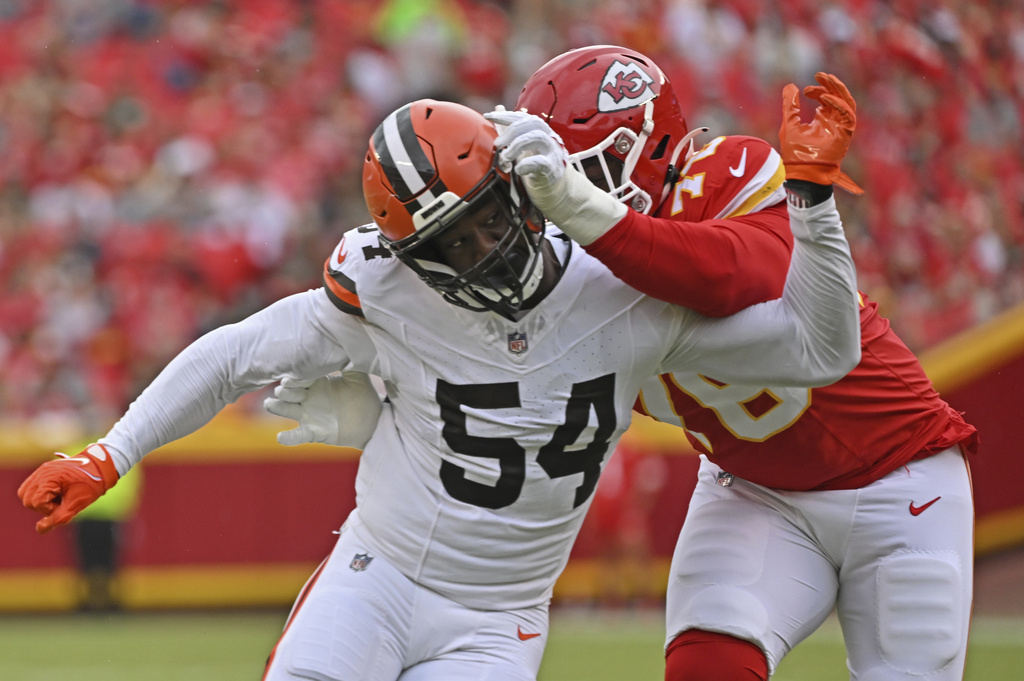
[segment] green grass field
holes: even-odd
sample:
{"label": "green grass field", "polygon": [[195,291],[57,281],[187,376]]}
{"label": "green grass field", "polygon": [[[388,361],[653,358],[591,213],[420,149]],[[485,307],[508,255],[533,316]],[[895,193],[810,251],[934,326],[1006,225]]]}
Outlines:
{"label": "green grass field", "polygon": [[[539,681],[620,680],[661,681],[663,673],[662,648],[664,635],[661,614],[626,617],[605,613],[597,616],[585,613],[553,614],[551,635]],[[1007,681],[1024,677],[1024,618],[978,619],[973,623],[965,681]],[[849,681],[839,624],[831,618],[821,629],[787,656],[772,681]]]}
{"label": "green grass field", "polygon": [[[153,614],[0,616],[0,678],[4,681],[39,681],[44,678],[70,681],[250,681],[260,678],[265,658],[277,638],[286,616],[283,612],[206,612]],[[662,679],[662,628],[660,614],[622,615],[607,613],[555,613],[552,618],[552,633],[539,681],[645,681]],[[1024,661],[1024,619],[977,619],[973,628],[966,680],[985,681],[1021,678]],[[847,678],[838,626],[831,621],[785,659],[774,681],[843,681]]]}

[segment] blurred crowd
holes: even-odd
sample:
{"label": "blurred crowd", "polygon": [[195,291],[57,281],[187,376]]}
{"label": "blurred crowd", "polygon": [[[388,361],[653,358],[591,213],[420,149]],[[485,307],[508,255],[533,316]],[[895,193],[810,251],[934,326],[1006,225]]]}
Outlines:
{"label": "blurred crowd", "polygon": [[858,99],[858,131],[845,170],[867,190],[865,198],[839,197],[864,291],[877,300],[907,343],[918,351],[1024,300],[1024,4],[1016,0],[652,0],[644,3],[612,0],[0,0],[0,419],[72,420],[85,432],[104,431],[171,357],[202,332],[244,316],[284,295],[319,285],[322,262],[345,229],[368,221],[359,186],[368,135],[385,114],[406,101],[426,96],[463,102],[482,111],[513,104],[523,81],[546,60],[569,48],[602,42],[632,46],[656,60],[670,76],[691,126],[708,125],[713,134],[753,134],[776,144],[784,83],[811,84],[818,69],[839,74]]}

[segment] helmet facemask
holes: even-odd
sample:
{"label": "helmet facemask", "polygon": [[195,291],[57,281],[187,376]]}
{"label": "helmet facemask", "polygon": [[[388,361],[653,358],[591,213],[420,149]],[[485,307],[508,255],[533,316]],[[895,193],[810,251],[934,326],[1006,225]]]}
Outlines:
{"label": "helmet facemask", "polygon": [[[415,214],[416,232],[399,241],[389,241],[381,234],[381,241],[405,264],[415,271],[426,284],[440,293],[450,303],[474,311],[493,311],[511,319],[538,288],[543,274],[542,242],[543,224],[515,177],[511,186],[494,167],[480,182],[462,198],[447,191]],[[437,244],[438,240],[464,218],[471,219],[490,205],[498,206],[500,219],[507,223],[507,228],[492,250],[473,265],[459,272],[446,263]]]}
{"label": "helmet facemask", "polygon": [[[603,171],[603,188],[617,200],[622,202],[641,213],[648,213],[654,204],[651,196],[633,181],[632,175],[653,129],[651,114],[653,103],[649,101],[644,105],[646,109],[643,125],[639,134],[628,128],[622,127],[616,129],[598,144],[588,149],[569,155],[569,161],[581,172],[593,178],[586,170],[597,163]],[[608,157],[621,160],[621,170],[609,167]]]}

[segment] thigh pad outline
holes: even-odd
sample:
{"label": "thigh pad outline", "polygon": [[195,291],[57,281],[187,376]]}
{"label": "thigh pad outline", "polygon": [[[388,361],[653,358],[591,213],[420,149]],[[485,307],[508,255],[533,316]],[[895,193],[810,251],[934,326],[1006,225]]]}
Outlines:
{"label": "thigh pad outline", "polygon": [[965,643],[962,585],[963,576],[959,556],[953,552],[900,551],[884,560],[877,574],[879,607],[878,612],[879,651],[886,665],[907,674],[921,675],[935,672],[949,665],[960,653]]}
{"label": "thigh pad outline", "polygon": [[289,631],[290,644],[278,653],[286,659],[279,660],[292,675],[317,681],[354,680],[374,680],[395,677],[402,666],[395,650],[389,650],[386,644],[388,626],[384,604],[370,592],[361,589],[328,587],[307,601]]}

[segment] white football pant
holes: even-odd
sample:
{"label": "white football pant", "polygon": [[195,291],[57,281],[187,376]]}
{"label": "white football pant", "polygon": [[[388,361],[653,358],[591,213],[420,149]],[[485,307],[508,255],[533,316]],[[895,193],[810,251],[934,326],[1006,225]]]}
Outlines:
{"label": "white football pant", "polygon": [[548,614],[546,605],[515,611],[487,611],[470,609],[414,583],[380,557],[369,553],[354,531],[345,526],[331,555],[307,584],[294,607],[282,637],[273,654],[264,681],[304,680],[329,681],[533,681],[537,675],[547,638]]}
{"label": "white football pant", "polygon": [[972,597],[973,569],[973,504],[969,470],[959,448],[952,448],[926,459],[914,461],[862,489],[804,492],[771,490],[734,477],[726,487],[719,479],[721,469],[705,459],[673,559],[667,598],[667,642],[684,630],[694,628],[729,634],[758,644],[766,654],[771,672],[791,649],[815,631],[835,608],[841,623],[852,681],[881,681],[924,678],[933,681],[959,681],[963,675]]}

